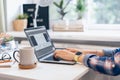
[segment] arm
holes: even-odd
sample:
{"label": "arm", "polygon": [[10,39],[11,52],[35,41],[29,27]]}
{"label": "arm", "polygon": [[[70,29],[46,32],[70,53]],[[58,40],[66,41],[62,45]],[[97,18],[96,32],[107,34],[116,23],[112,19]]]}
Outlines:
{"label": "arm", "polygon": [[85,67],[86,66],[101,73],[111,75],[115,75],[113,76],[118,75],[120,74],[120,47],[119,49],[111,50],[103,50],[103,52],[105,55],[106,56],[102,56],[100,57],[93,54],[83,54],[79,56],[78,61],[79,62],[83,63],[84,65],[85,63]]}
{"label": "arm", "polygon": [[82,63],[86,66],[92,69],[104,74],[112,75],[116,76],[114,75],[119,75],[120,73],[120,48],[113,50],[105,50],[107,49],[103,50],[100,50],[100,53],[98,50],[97,53],[98,55],[101,54],[105,54],[102,56],[98,56],[96,55],[95,54],[95,53],[88,54],[82,51],[80,51],[84,54],[78,55],[80,56],[75,55],[75,52],[68,50],[56,50],[54,55],[56,58],[59,57],[64,59],[65,60],[70,60],[68,61],[74,60],[78,62]]}
{"label": "arm", "polygon": [[66,50],[67,50],[74,53],[78,52],[82,52],[84,54],[93,54],[99,56],[109,56],[113,55],[114,52],[115,54],[114,50],[110,49],[97,50],[84,49],[80,49],[72,48],[66,48]]}

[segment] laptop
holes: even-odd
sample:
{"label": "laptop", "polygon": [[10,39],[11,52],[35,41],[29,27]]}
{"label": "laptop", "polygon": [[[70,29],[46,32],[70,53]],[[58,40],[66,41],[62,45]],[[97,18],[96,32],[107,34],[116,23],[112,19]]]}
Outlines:
{"label": "laptop", "polygon": [[33,48],[34,46],[35,54],[39,62],[50,63],[61,64],[65,64],[72,65],[76,63],[73,61],[66,61],[62,59],[58,59],[54,58],[54,51],[59,48],[55,48],[53,43],[45,27],[46,26],[39,26],[41,27],[32,28],[28,28],[24,29],[25,35],[26,33],[27,38],[30,43]]}

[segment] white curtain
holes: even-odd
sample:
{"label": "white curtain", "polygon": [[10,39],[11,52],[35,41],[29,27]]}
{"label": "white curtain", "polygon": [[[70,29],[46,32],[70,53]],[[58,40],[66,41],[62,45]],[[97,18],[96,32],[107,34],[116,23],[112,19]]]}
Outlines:
{"label": "white curtain", "polygon": [[0,0],[0,32],[5,32],[5,21],[4,8],[4,2],[3,1],[5,0]]}

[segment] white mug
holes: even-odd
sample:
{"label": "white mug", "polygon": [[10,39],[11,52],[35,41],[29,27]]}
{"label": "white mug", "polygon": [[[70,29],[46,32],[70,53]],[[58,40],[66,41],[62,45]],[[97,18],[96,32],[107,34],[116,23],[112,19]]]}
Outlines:
{"label": "white mug", "polygon": [[[19,50],[14,51],[13,56],[14,59],[21,65],[25,66],[30,65],[34,65],[37,61],[36,57],[34,53],[34,48],[32,47],[24,47]],[[16,57],[16,53],[19,53],[19,61]]]}

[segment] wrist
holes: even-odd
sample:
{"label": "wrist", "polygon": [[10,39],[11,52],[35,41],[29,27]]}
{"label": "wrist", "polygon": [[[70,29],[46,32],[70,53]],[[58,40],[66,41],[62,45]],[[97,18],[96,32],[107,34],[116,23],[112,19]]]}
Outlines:
{"label": "wrist", "polygon": [[80,61],[79,60],[79,56],[77,55],[75,55],[73,60],[76,62]]}
{"label": "wrist", "polygon": [[78,62],[83,63],[83,59],[84,61],[85,54],[81,54],[78,59]]}
{"label": "wrist", "polygon": [[83,53],[79,52],[76,52],[74,56],[74,59],[73,60],[77,62],[79,62],[79,56]]}

